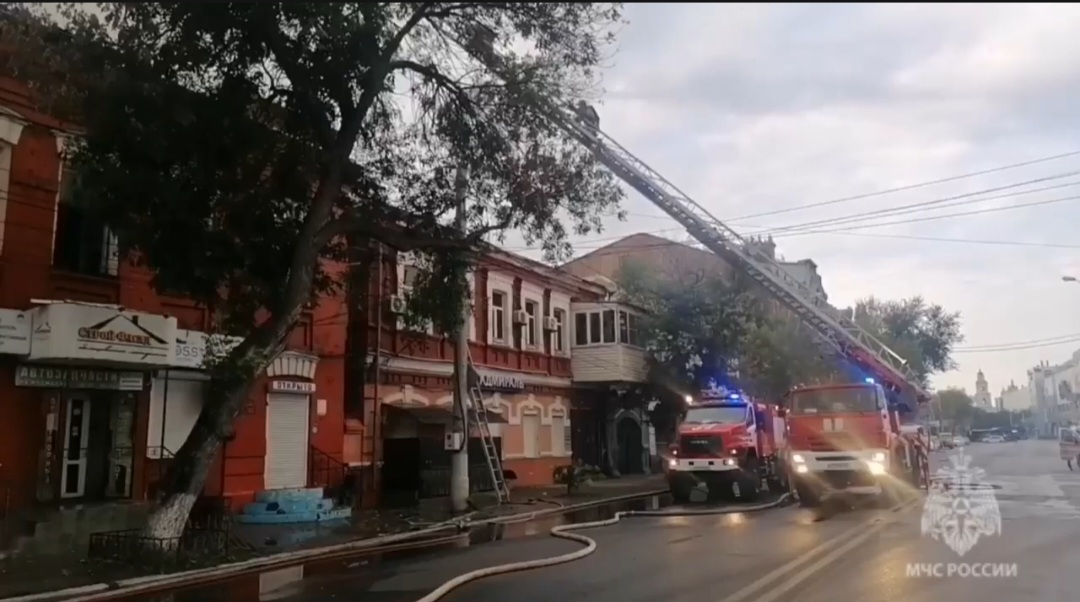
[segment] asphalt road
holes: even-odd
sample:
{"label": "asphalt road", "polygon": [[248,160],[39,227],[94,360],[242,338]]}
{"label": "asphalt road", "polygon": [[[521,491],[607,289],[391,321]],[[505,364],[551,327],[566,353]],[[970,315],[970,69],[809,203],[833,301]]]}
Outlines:
{"label": "asphalt road", "polygon": [[[839,598],[851,602],[983,602],[991,597],[1012,602],[1073,602],[1080,589],[1080,472],[1071,473],[1057,455],[1056,442],[1028,441],[998,444],[972,444],[966,450],[972,466],[986,471],[979,489],[966,489],[960,502],[972,502],[975,490],[983,493],[978,508],[995,502],[1001,517],[999,532],[982,534],[962,557],[943,541],[921,534],[922,498],[914,498],[906,510],[848,509],[826,514],[790,507],[761,512],[705,517],[629,518],[617,525],[586,532],[600,544],[595,554],[567,565],[497,576],[465,585],[443,599],[447,602],[570,602],[594,600],[620,602],[833,602]],[[343,599],[371,602],[413,602],[451,577],[477,568],[570,552],[579,546],[542,535],[550,525],[524,527],[532,536],[464,548],[374,561],[340,561],[288,575],[264,576],[241,592],[232,587],[192,593],[191,599],[209,602],[213,593],[232,602],[243,600],[310,602]],[[935,453],[937,464],[948,464],[956,450]],[[189,599],[188,595],[173,595],[173,602]],[[973,577],[972,571],[998,575]]]}

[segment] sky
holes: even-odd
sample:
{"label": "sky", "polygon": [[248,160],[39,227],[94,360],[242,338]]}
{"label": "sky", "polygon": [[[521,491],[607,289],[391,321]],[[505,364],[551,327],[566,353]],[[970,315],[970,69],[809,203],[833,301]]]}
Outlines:
{"label": "sky", "polygon": [[[617,47],[606,64],[600,127],[725,222],[744,234],[865,214],[858,220],[776,232],[778,251],[786,260],[814,259],[833,305],[843,307],[867,295],[890,299],[917,295],[962,314],[964,339],[954,356],[959,368],[932,378],[934,387],[960,386],[973,393],[977,370],[984,370],[994,396],[1011,381],[1026,383],[1028,369],[1041,361],[1064,362],[1080,344],[1080,317],[1080,284],[1062,282],[1062,275],[1080,275],[1080,198],[1080,154],[929,186],[767,216],[749,216],[969,174],[1079,151],[1080,41],[1080,5],[821,4],[629,4]],[[686,241],[681,228],[648,201],[628,188],[625,223],[610,217],[602,234],[574,240],[578,255],[639,230]],[[513,233],[504,242],[509,250],[539,258]],[[893,208],[934,201],[938,204],[874,216]],[[909,222],[871,229],[871,223]]]}

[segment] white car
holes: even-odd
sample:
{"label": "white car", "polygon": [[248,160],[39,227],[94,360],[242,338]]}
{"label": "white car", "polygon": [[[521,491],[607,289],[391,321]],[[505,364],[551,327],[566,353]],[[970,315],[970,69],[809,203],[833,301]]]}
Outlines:
{"label": "white car", "polygon": [[967,445],[969,441],[967,437],[961,435],[957,435],[953,437],[953,443],[954,447],[961,447]]}
{"label": "white car", "polygon": [[1004,436],[996,435],[990,435],[983,438],[982,441],[986,443],[1001,443],[1005,442]]}

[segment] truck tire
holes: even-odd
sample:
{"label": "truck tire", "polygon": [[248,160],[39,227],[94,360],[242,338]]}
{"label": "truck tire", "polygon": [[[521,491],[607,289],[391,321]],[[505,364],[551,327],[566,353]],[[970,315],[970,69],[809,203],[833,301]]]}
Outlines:
{"label": "truck tire", "polygon": [[747,501],[755,501],[759,496],[762,482],[760,464],[756,456],[749,456],[745,463],[739,479],[740,499]]}
{"label": "truck tire", "polygon": [[685,486],[680,484],[671,484],[669,487],[673,500],[676,504],[686,504],[690,502],[690,494],[691,488]]}
{"label": "truck tire", "polygon": [[801,507],[814,508],[820,506],[821,500],[820,496],[815,489],[798,479],[793,479],[793,489]]}

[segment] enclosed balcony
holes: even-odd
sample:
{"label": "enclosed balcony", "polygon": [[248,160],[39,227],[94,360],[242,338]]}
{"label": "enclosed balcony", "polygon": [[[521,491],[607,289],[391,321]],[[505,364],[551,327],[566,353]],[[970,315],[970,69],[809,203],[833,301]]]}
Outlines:
{"label": "enclosed balcony", "polygon": [[645,356],[639,337],[640,313],[629,306],[616,302],[572,303],[573,323],[572,368],[574,381],[588,383],[644,383],[647,375]]}

